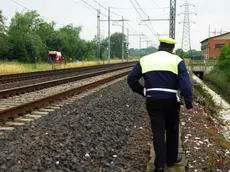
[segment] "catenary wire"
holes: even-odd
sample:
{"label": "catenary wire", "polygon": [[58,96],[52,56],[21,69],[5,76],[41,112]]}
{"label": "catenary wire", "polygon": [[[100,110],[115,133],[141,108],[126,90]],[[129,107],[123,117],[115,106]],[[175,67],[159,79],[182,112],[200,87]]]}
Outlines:
{"label": "catenary wire", "polygon": [[[107,8],[98,2],[99,1],[94,0],[92,0],[104,9],[108,11],[108,8]],[[117,16],[122,17],[122,16],[112,11],[110,11],[111,13]]]}
{"label": "catenary wire", "polygon": [[[16,4],[20,6],[29,11],[31,10],[17,1],[13,0],[10,1],[12,1]],[[54,21],[46,17],[40,15],[40,17],[46,20],[48,20],[52,22]],[[55,23],[60,25],[63,26],[67,26],[65,25],[55,21]]]}
{"label": "catenary wire", "polygon": [[[136,11],[139,15],[142,20],[143,20],[142,16],[132,1],[133,0],[129,0],[135,9]],[[145,21],[144,22],[148,28],[152,33],[155,37],[154,31],[148,26],[148,25]]]}
{"label": "catenary wire", "polygon": [[[90,4],[84,0],[79,0],[81,1],[89,7],[96,11],[99,11],[97,9]],[[105,17],[109,17],[108,16],[101,12],[99,13]],[[76,3],[76,2],[77,1],[73,0],[72,1]]]}
{"label": "catenary wire", "polygon": [[148,19],[149,17],[148,13],[147,15],[146,13],[141,7],[138,2],[139,1],[135,0],[136,3],[140,9],[147,17]]}

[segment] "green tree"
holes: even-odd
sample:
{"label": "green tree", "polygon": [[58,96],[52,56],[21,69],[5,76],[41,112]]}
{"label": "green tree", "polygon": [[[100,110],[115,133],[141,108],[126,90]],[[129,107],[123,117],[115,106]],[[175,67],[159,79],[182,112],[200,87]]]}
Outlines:
{"label": "green tree", "polygon": [[185,58],[186,54],[182,49],[177,49],[175,52],[175,54],[181,57],[181,58]]}
{"label": "green tree", "polygon": [[5,22],[5,17],[3,15],[1,9],[0,11],[0,32],[5,32],[6,28],[5,24],[4,20]]}
{"label": "green tree", "polygon": [[60,31],[56,31],[50,35],[46,43],[46,44],[49,49],[50,50],[55,51],[59,51],[63,53],[66,51],[67,51],[69,44],[66,38],[66,35],[62,34]]}
{"label": "green tree", "polygon": [[[95,60],[97,57],[97,44],[96,40],[94,40],[86,42],[86,48],[84,53],[85,55],[85,59],[83,60]],[[103,54],[104,48],[102,44],[101,52],[102,50],[102,54]]]}
{"label": "green tree", "polygon": [[158,50],[154,47],[147,47],[149,48],[135,49],[133,48],[129,49],[129,55],[133,57],[140,57],[153,53],[157,51]]}
{"label": "green tree", "polygon": [[194,56],[201,56],[202,55],[201,51],[194,50],[190,50],[186,52],[184,51],[180,48],[176,50],[175,53],[177,55],[181,57],[182,58],[186,58]]}
{"label": "green tree", "polygon": [[66,40],[67,42],[67,44],[63,45],[63,48],[65,48],[65,54],[69,57],[74,57],[79,59],[80,58],[77,56],[82,56],[82,48],[84,48],[85,41],[84,43],[80,38],[80,33],[82,29],[81,27],[74,27],[71,25],[69,25],[60,29],[60,32]]}
{"label": "green tree", "polygon": [[[65,57],[74,59],[83,60],[93,60],[97,59],[97,43],[95,39],[91,41],[86,41],[80,38],[80,34],[82,30],[82,27],[75,27],[72,25],[68,25],[63,27],[59,29],[55,29],[55,23],[53,22],[49,23],[43,20],[40,16],[36,11],[28,11],[24,13],[16,13],[14,17],[11,20],[10,26],[6,27],[4,22],[4,18],[0,10],[0,59],[4,59],[5,56],[9,60],[16,60],[22,62],[30,63],[34,63],[38,61],[47,61],[47,55],[48,51],[60,51]],[[122,54],[122,33],[115,33],[111,35],[111,58],[121,58]],[[100,49],[100,57],[104,59],[107,55],[108,51],[108,38],[107,38],[101,42]],[[147,54],[152,52],[155,50],[152,46],[147,49],[140,50],[142,54]],[[124,48],[125,58],[127,55],[127,45],[125,42]]]}
{"label": "green tree", "polygon": [[5,60],[6,57],[4,56],[7,56],[9,45],[7,33],[7,29],[5,25],[5,18],[2,14],[2,12],[0,9],[0,60]]}
{"label": "green tree", "polygon": [[[121,60],[122,56],[122,33],[121,33],[115,32],[117,33],[112,34],[110,39],[111,53],[111,57],[112,59],[116,58],[120,58]],[[102,44],[102,49],[103,53],[107,51],[106,50],[108,47],[108,38],[107,38],[103,40],[101,46]],[[124,56],[127,57],[127,52],[126,54],[127,50],[126,37],[124,34],[124,43],[125,41],[124,46]]]}
{"label": "green tree", "polygon": [[40,24],[44,22],[36,11],[30,11],[23,14],[16,13],[16,14],[14,18],[12,18],[8,33],[10,45],[9,56],[10,59],[16,59],[22,62],[28,62],[32,63],[36,62],[36,59],[39,59],[41,54],[42,44],[42,40],[40,36],[35,32],[38,28]]}
{"label": "green tree", "polygon": [[216,67],[221,70],[228,71],[229,71],[228,73],[230,74],[230,44],[228,45],[227,45],[223,47],[219,56],[217,59],[218,60],[217,63]]}
{"label": "green tree", "polygon": [[81,60],[85,59],[87,55],[87,50],[88,50],[86,41],[82,40],[80,37],[80,33],[82,29],[81,27],[74,27],[71,25],[67,25],[69,26],[66,26],[57,31],[53,32],[48,38],[47,42],[47,46],[50,50],[61,51],[63,55],[69,58],[71,58]]}

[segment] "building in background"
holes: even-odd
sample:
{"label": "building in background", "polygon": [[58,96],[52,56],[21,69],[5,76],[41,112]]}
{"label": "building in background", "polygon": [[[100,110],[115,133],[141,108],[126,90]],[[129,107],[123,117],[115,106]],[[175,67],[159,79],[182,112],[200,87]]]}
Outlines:
{"label": "building in background", "polygon": [[220,55],[221,49],[224,45],[228,45],[230,42],[230,32],[228,32],[217,36],[211,37],[206,39],[201,42],[201,46],[202,54],[205,58],[206,59],[215,58]]}

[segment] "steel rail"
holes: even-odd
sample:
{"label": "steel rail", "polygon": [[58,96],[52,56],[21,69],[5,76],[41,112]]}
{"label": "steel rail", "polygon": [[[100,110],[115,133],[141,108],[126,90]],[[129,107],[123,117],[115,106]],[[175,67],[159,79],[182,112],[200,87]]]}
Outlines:
{"label": "steel rail", "polygon": [[50,96],[49,96],[36,100],[20,105],[4,110],[0,111],[0,122],[5,122],[10,118],[16,118],[23,115],[24,114],[32,111],[36,108],[37,108],[41,107],[50,103],[75,94],[79,94],[85,91],[96,87],[109,82],[127,75],[130,72],[128,71],[127,71],[104,79],[81,86],[73,89]]}
{"label": "steel rail", "polygon": [[86,79],[87,78],[104,74],[127,68],[134,66],[130,64],[130,65],[125,66],[117,68],[108,69],[106,70],[102,70],[95,72],[91,72],[81,75],[79,75],[71,77],[60,79],[44,82],[25,86],[8,89],[7,89],[0,91],[0,98],[5,98],[16,95],[41,89],[58,85],[63,84],[70,82],[77,81],[82,79]]}
{"label": "steel rail", "polygon": [[101,65],[87,66],[83,67],[73,68],[59,69],[42,71],[32,72],[21,73],[13,74],[0,75],[0,84],[5,83],[14,82],[16,81],[27,80],[35,78],[39,78],[53,76],[63,74],[63,75],[69,73],[78,72],[82,72],[92,70],[105,68],[119,66],[124,66],[128,64],[135,64],[135,62],[126,62],[122,63],[109,64]]}

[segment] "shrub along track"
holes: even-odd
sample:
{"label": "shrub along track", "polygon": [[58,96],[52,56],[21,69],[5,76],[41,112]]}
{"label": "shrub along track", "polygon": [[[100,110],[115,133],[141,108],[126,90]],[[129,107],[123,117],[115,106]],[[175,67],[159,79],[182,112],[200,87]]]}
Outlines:
{"label": "shrub along track", "polygon": [[[19,88],[4,90],[0,92],[0,97],[9,97],[6,99],[0,99],[0,109],[1,107],[0,116],[0,121],[4,122],[11,118],[19,117],[18,116],[41,106],[59,99],[65,97],[78,93],[80,93],[84,91],[113,80],[123,76],[127,75],[128,71],[130,71],[130,64],[125,67],[120,67],[103,70],[95,70],[95,72],[91,72],[87,74],[77,76],[69,78],[61,79],[43,83],[31,85]],[[76,82],[76,80],[81,80],[80,82]],[[35,92],[29,92],[33,90]],[[41,89],[37,91],[37,89]]]}

